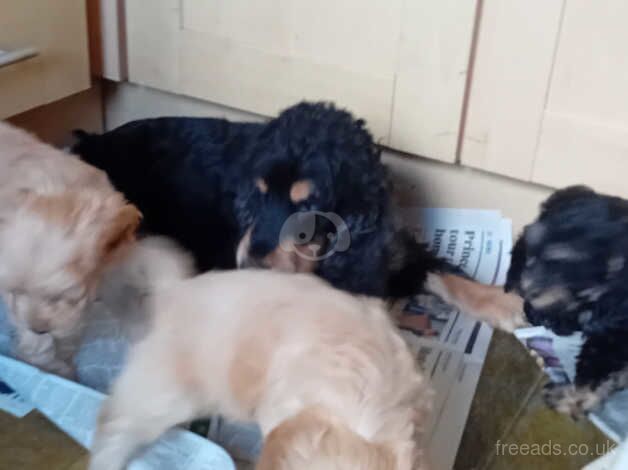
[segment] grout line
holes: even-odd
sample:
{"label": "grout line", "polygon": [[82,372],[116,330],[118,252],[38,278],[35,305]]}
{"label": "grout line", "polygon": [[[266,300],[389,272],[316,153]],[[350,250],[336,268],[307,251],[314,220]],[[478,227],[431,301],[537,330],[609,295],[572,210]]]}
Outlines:
{"label": "grout line", "polygon": [[184,30],[185,23],[184,16],[184,0],[179,0],[179,30]]}
{"label": "grout line", "polygon": [[392,91],[390,112],[387,144],[392,146],[392,137],[394,124],[395,108],[397,86],[397,82],[399,74],[399,69],[401,61],[401,52],[404,21],[403,17],[406,6],[406,0],[402,0],[400,11],[399,24],[399,32],[397,40],[397,52],[394,76],[393,81],[393,87]]}
{"label": "grout line", "polygon": [[462,149],[464,138],[464,134],[466,130],[466,122],[468,114],[470,95],[476,56],[478,45],[484,4],[484,0],[477,0],[477,3],[473,28],[472,37],[469,53],[468,65],[459,124],[458,129],[458,138],[456,143],[454,164],[461,165]]}
{"label": "grout line", "polygon": [[[388,145],[392,145],[393,126],[394,122],[395,106],[396,93],[398,73],[396,71],[393,80],[393,87],[391,100],[391,110],[390,114],[388,131],[387,142]],[[386,146],[379,144],[380,147],[386,147]]]}
{"label": "grout line", "polygon": [[539,148],[540,146],[541,136],[543,129],[543,124],[545,120],[545,111],[549,102],[552,81],[553,79],[560,41],[561,34],[563,29],[566,6],[566,0],[563,0],[561,7],[559,23],[557,30],[556,36],[550,69],[547,80],[544,101],[539,118],[540,122],[533,154],[533,159],[528,180],[532,181],[534,176]]}

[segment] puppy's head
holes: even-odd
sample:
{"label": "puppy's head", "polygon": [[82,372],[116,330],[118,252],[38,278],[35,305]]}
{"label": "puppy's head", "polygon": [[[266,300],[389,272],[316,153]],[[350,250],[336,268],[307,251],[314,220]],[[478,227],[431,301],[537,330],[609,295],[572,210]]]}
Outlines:
{"label": "puppy's head", "polygon": [[379,197],[381,187],[379,157],[371,136],[364,126],[364,121],[354,119],[351,114],[325,103],[302,103],[286,110],[267,124],[250,153],[250,172],[238,193],[237,206],[239,224],[244,229],[238,251],[238,264],[274,268],[286,271],[313,271],[320,261],[349,247],[349,230],[339,214],[361,213],[365,218],[374,205],[368,198],[372,193],[373,198]]}
{"label": "puppy's head", "polygon": [[0,291],[9,304],[9,309],[16,323],[37,333],[50,333],[54,336],[61,336],[70,331],[77,325],[86,303],[97,286],[102,268],[117,257],[123,248],[132,241],[141,216],[135,207],[126,203],[120,194],[86,190],[77,190],[51,195],[24,193],[16,208],[0,215]]}
{"label": "puppy's head", "polygon": [[370,442],[353,432],[339,420],[318,407],[312,407],[305,410],[282,423],[267,436],[256,470],[300,470],[306,468],[312,470],[410,470],[423,468],[418,461],[414,443],[409,441],[375,443]]}
{"label": "puppy's head", "polygon": [[[244,210],[252,216],[245,224],[246,230],[240,241],[237,252],[237,262],[239,267],[258,267],[271,268],[291,272],[303,272],[314,271],[316,264],[316,255],[323,241],[320,232],[316,232],[313,225],[307,229],[303,228],[298,234],[299,226],[288,232],[284,225],[295,214],[310,214],[324,204],[321,197],[320,188],[325,185],[327,176],[322,172],[318,174],[310,168],[300,167],[297,162],[273,161],[258,167],[252,182],[254,186],[246,201]],[[286,249],[291,242],[295,247],[297,239],[300,250],[312,256],[303,257],[295,250]]]}
{"label": "puppy's head", "polygon": [[558,334],[567,335],[577,331],[592,332],[603,325],[613,323],[609,320],[614,309],[601,308],[602,302],[610,302],[618,306],[623,299],[628,271],[625,254],[628,250],[628,202],[620,199],[599,194],[584,186],[574,186],[556,191],[543,203],[537,220],[525,227],[513,250],[506,288],[518,292],[525,300],[525,313],[532,324],[546,326]]}

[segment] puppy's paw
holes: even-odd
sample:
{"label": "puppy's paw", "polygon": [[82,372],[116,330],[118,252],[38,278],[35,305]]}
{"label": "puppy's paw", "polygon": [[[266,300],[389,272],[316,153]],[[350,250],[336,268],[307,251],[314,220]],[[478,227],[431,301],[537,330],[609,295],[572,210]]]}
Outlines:
{"label": "puppy's paw", "polygon": [[455,306],[464,312],[488,323],[494,327],[512,333],[516,328],[526,325],[526,317],[524,311],[524,302],[522,298],[514,294],[504,292],[503,287],[482,284],[456,275],[446,274],[439,275],[435,274],[429,274],[425,286],[425,290],[438,296],[445,302]]}
{"label": "puppy's paw", "polygon": [[508,332],[512,332],[516,329],[525,326],[527,323],[523,305],[523,299],[517,295],[510,293],[506,293],[498,291],[491,296],[490,300],[485,302],[488,321],[495,327]]}
{"label": "puppy's paw", "polygon": [[587,387],[576,387],[571,384],[562,385],[548,384],[543,388],[543,397],[546,404],[551,408],[557,411],[570,416],[576,421],[584,417],[592,410],[598,406],[600,401],[599,397],[594,391]]}
{"label": "puppy's paw", "polygon": [[533,349],[526,349],[531,357],[534,359],[538,367],[543,370],[545,367],[545,361],[541,355]]}

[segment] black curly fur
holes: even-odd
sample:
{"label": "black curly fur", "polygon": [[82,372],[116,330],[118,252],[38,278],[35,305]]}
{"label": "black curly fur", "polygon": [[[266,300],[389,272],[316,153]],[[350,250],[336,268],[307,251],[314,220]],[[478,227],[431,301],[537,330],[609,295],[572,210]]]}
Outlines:
{"label": "black curly fur", "polygon": [[628,371],[628,215],[628,202],[620,198],[601,195],[584,186],[574,186],[556,192],[542,204],[540,215],[535,222],[527,226],[514,247],[512,263],[508,276],[507,289],[517,291],[524,297],[526,314],[532,324],[545,326],[560,335],[568,335],[578,331],[584,334],[585,342],[578,358],[576,382],[577,387],[588,387],[594,390],[610,390],[609,382],[622,383],[616,378]]}
{"label": "black curly fur", "polygon": [[[166,235],[176,239],[195,256],[200,270],[235,267],[235,253],[238,242],[248,228],[253,227],[250,252],[260,258],[277,248],[281,226],[291,214],[298,211],[316,211],[337,213],[348,226],[351,238],[350,248],[318,262],[317,273],[337,287],[357,293],[380,296],[406,296],[416,293],[424,281],[428,270],[438,270],[446,266],[405,233],[394,231],[391,219],[388,182],[380,154],[362,120],[357,120],[349,113],[330,104],[303,102],[288,109],[267,123],[233,123],[220,119],[198,118],[163,118],[135,121],[103,135],[76,134],[79,142],[73,148],[85,161],[105,170],[116,187],[143,211],[145,230]],[[288,196],[289,187],[300,179],[314,182],[314,193],[304,201],[294,204]],[[267,192],[261,192],[255,183],[260,177],[268,186]]]}

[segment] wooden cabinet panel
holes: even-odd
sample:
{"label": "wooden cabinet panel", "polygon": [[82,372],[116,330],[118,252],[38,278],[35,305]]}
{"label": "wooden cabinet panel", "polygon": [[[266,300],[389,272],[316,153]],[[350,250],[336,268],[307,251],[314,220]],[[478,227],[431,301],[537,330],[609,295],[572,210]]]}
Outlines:
{"label": "wooden cabinet panel", "polygon": [[366,119],[379,142],[411,152],[449,161],[454,161],[476,1],[460,3],[454,0],[291,0],[154,0],[147,8],[147,0],[127,0],[127,26],[130,81],[266,115],[272,115],[302,99],[334,101]]}
{"label": "wooden cabinet panel", "polygon": [[127,21],[130,80],[158,88],[193,96],[266,115],[272,115],[302,99],[322,99],[333,100],[367,118],[372,129],[378,137],[387,141],[394,80],[395,49],[398,38],[401,0],[386,2],[354,0],[325,0],[314,2],[303,0],[266,0],[258,3],[241,0],[157,0],[147,9],[145,0],[127,0]]}
{"label": "wooden cabinet panel", "polygon": [[128,79],[127,68],[126,37],[125,6],[125,0],[87,0],[87,7],[89,38],[89,47],[91,71],[92,75],[114,81],[122,81]]}
{"label": "wooden cabinet panel", "polygon": [[473,31],[477,2],[469,0],[408,0],[403,11],[392,118],[390,146],[408,152],[450,162],[455,161]]}
{"label": "wooden cabinet panel", "polygon": [[461,162],[466,165],[524,180],[531,178],[553,60],[564,0],[484,0],[481,13],[478,40],[475,54],[465,127],[461,150]]}
{"label": "wooden cabinet panel", "polygon": [[304,99],[315,100],[331,100],[367,119],[370,128],[378,138],[387,143],[392,93],[393,76],[373,76],[327,64],[315,63],[306,58],[289,58],[235,45],[223,40],[208,42],[205,34],[185,32],[180,40],[182,47],[179,56],[180,75],[178,85],[175,91],[265,115],[274,115],[280,110]]}
{"label": "wooden cabinet panel", "polygon": [[5,118],[36,106],[51,102],[88,88],[90,84],[87,42],[85,0],[0,0],[0,50],[13,50],[26,47],[35,47],[39,52],[38,56],[0,68],[0,118]]}
{"label": "wooden cabinet panel", "polygon": [[567,0],[563,19],[559,45],[557,49],[534,169],[532,180],[554,186],[560,186],[577,183],[587,183],[602,191],[628,197],[628,186],[622,176],[628,172],[628,54],[626,50],[628,43],[628,30],[625,25],[628,18],[628,3],[623,0],[607,0],[596,2],[584,0]]}
{"label": "wooden cabinet panel", "polygon": [[462,148],[462,163],[505,175],[554,187],[576,184],[588,184],[601,191],[628,197],[628,187],[618,175],[628,172],[628,59],[626,52],[628,5],[624,0],[603,0],[596,2],[585,0],[515,0],[508,2],[486,0],[484,4]]}
{"label": "wooden cabinet panel", "polygon": [[621,196],[628,197],[628,188],[624,175],[628,173],[628,129],[624,125],[613,126],[605,122],[596,122],[584,117],[573,116],[547,111],[544,116],[541,136],[538,153],[535,161],[533,181],[555,187],[560,187],[573,184],[587,184],[600,191]]}
{"label": "wooden cabinet panel", "polygon": [[369,75],[388,74],[395,68],[402,0],[377,1],[373,0],[319,0],[315,2],[303,0],[267,0],[252,2],[248,0],[183,0],[182,29],[211,35],[208,39],[219,38],[240,46],[254,49],[284,58],[301,58],[315,64],[324,64],[353,71],[357,74]]}

